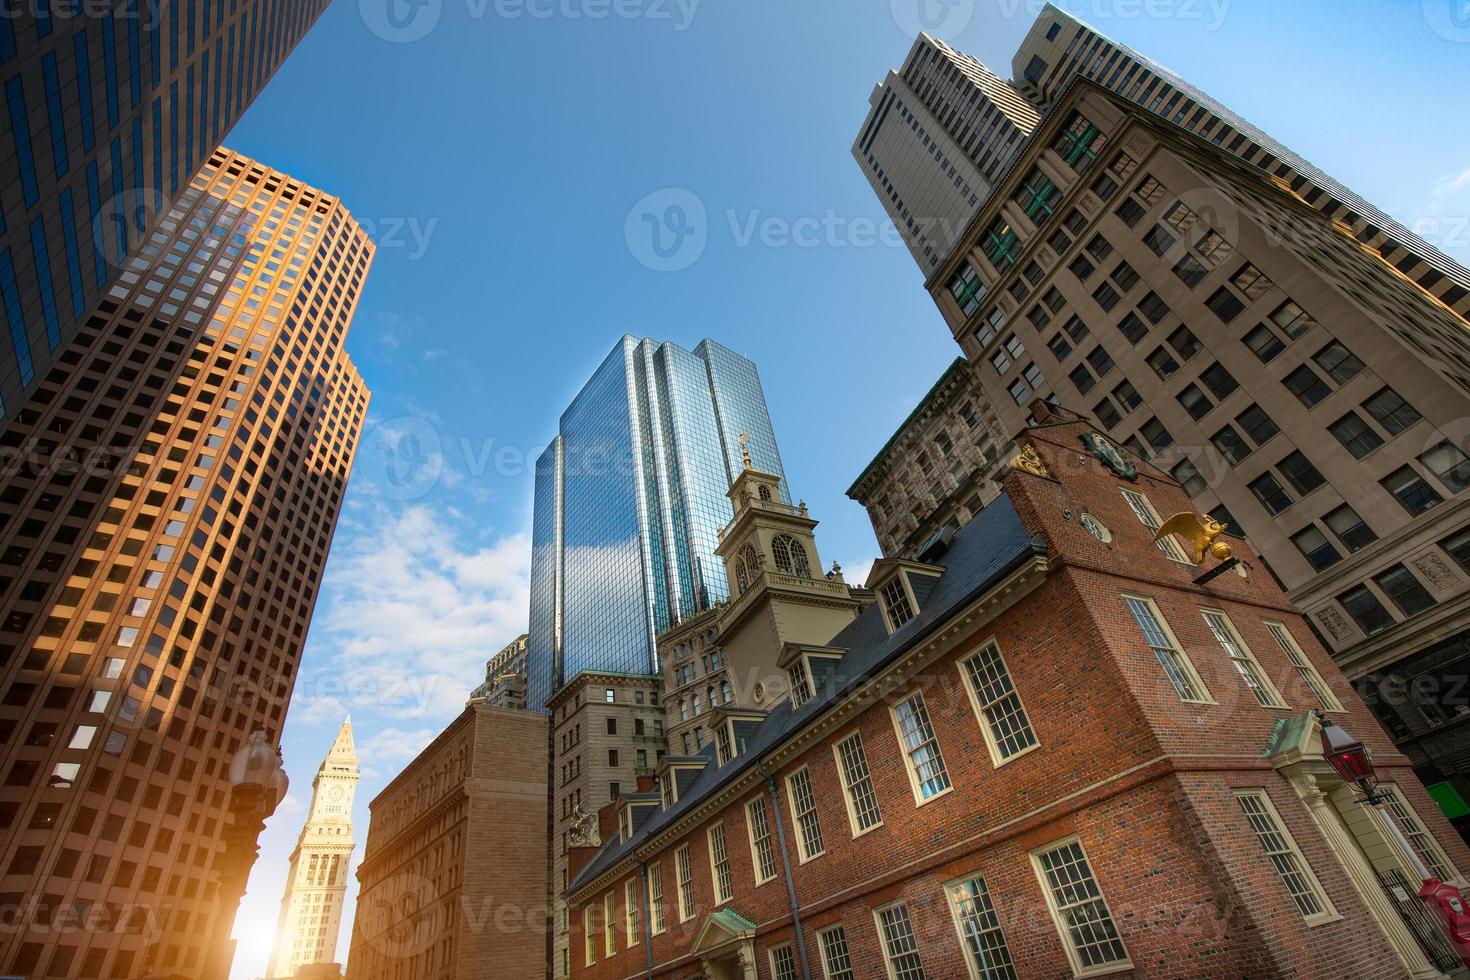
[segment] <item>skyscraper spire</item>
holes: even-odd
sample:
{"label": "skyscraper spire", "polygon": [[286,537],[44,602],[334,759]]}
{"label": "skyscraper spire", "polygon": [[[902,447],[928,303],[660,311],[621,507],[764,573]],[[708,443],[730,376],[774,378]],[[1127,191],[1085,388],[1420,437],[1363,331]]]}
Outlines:
{"label": "skyscraper spire", "polygon": [[293,855],[278,923],[275,946],[266,975],[269,979],[294,977],[303,966],[334,962],[354,842],[351,811],[359,769],[350,716],[344,720],[313,781],[313,795],[307,818]]}

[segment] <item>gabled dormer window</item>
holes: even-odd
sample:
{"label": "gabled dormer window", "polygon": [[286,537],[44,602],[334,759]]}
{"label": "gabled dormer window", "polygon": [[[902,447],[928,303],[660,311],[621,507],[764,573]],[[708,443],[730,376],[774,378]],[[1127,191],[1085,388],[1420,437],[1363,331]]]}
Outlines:
{"label": "gabled dormer window", "polygon": [[884,612],[892,630],[896,631],[913,618],[915,614],[901,575],[893,578],[881,587],[880,594]]}
{"label": "gabled dormer window", "polygon": [[729,723],[724,723],[716,729],[717,764],[723,765],[729,762],[734,755]]}
{"label": "gabled dormer window", "polygon": [[633,828],[632,809],[631,805],[624,805],[619,812],[619,826],[621,839],[625,842],[631,839],[633,832]]}
{"label": "gabled dormer window", "polygon": [[792,663],[787,669],[791,701],[793,708],[799,708],[813,697],[813,693],[810,678],[805,659],[799,658],[796,662]]}
{"label": "gabled dormer window", "polygon": [[662,777],[660,781],[660,788],[662,804],[665,809],[670,808],[675,801],[674,778],[672,771],[667,771]]}

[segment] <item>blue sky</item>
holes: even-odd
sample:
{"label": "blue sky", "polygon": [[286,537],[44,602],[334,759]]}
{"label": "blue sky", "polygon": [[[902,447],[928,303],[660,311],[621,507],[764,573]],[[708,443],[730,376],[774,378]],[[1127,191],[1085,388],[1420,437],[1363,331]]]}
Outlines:
{"label": "blue sky", "polygon": [[[921,2],[950,42],[1008,75],[1010,55],[1041,7],[1021,0],[413,0],[336,0],[229,137],[227,145],[339,196],[380,244],[348,345],[375,395],[283,741],[293,792],[267,830],[240,919],[236,978],[262,973],[289,856],[317,766],[345,712],[352,712],[365,767],[356,807],[359,843],[367,837],[367,802],[460,708],[488,656],[525,627],[531,466],[569,399],[623,331],[692,345],[709,335],[758,362],[791,485],[817,516],[822,557],[860,573],[877,550],[864,513],[843,491],[957,352],[897,236],[870,233],[885,216],[848,152],[874,84],[905,56]],[[1465,262],[1470,259],[1470,128],[1450,124],[1470,80],[1470,8],[1461,0],[1250,2],[1246,0],[1087,0],[1063,7],[1176,70]],[[679,204],[696,248],[661,259],[640,217]],[[393,463],[411,446],[426,463],[409,481]]]}

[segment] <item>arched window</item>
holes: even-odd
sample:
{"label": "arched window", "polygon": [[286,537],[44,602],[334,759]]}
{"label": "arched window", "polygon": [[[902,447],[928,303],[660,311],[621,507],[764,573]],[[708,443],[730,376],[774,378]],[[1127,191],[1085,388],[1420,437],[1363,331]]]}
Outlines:
{"label": "arched window", "polygon": [[763,501],[772,501],[772,495],[769,487],[765,485],[759,485],[758,490],[758,496]]}
{"label": "arched window", "polygon": [[679,705],[680,720],[683,721],[689,719],[689,704],[687,700],[681,699]]}
{"label": "arched window", "polygon": [[773,541],[772,548],[776,566],[783,572],[806,578],[811,577],[811,570],[809,561],[803,545],[794,537],[787,535],[779,535]]}
{"label": "arched window", "polygon": [[721,694],[722,702],[727,704],[731,702],[732,696],[732,690],[730,682],[727,680],[721,681]]}
{"label": "arched window", "polygon": [[[747,585],[754,580],[761,570],[761,564],[755,549],[748,543],[741,551],[739,558],[746,566],[748,576]],[[745,591],[743,585],[741,591]]]}
{"label": "arched window", "polygon": [[712,709],[719,704],[717,697],[715,688],[711,686],[707,688],[706,693],[707,700]]}
{"label": "arched window", "polygon": [[744,557],[737,557],[735,564],[735,569],[737,592],[742,593],[748,589],[750,582],[750,573]]}

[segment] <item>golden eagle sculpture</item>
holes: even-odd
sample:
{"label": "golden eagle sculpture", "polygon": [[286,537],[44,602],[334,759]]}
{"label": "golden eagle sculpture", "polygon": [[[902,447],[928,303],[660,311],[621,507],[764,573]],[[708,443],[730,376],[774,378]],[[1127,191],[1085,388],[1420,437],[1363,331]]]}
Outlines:
{"label": "golden eagle sculpture", "polygon": [[1228,525],[1220,522],[1207,515],[1198,515],[1188,512],[1182,512],[1172,516],[1161,525],[1154,536],[1155,543],[1170,535],[1178,535],[1192,545],[1192,561],[1199,566],[1207,553],[1222,561],[1230,558],[1232,553],[1230,545],[1226,542],[1216,540],[1225,530]]}

